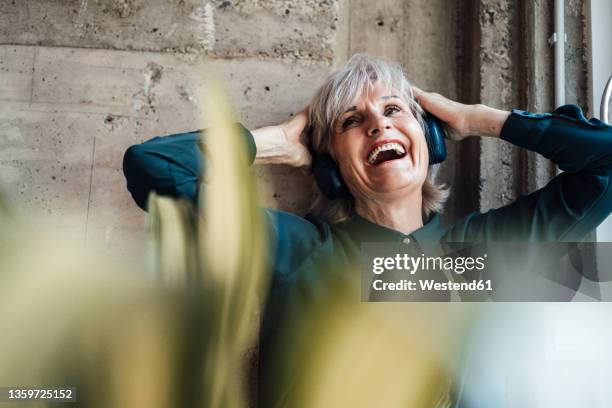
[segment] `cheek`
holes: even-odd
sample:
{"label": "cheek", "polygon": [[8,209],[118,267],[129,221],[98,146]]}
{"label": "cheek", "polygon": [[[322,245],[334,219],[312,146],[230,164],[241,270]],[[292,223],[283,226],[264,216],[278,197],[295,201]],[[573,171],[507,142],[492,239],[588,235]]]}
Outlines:
{"label": "cheek", "polygon": [[331,155],[334,160],[339,168],[342,176],[344,177],[346,166],[346,158],[348,157],[346,144],[341,140],[339,136],[334,135],[332,139],[330,147],[332,153]]}
{"label": "cheek", "polygon": [[342,151],[342,148],[338,139],[335,135],[332,139],[330,146],[330,149],[332,153],[332,157],[338,157],[338,152]]}
{"label": "cheek", "polygon": [[407,134],[415,135],[415,139],[419,145],[420,153],[422,155],[427,155],[428,151],[428,147],[423,128],[421,127],[416,119],[413,119],[408,125],[405,130]]}
{"label": "cheek", "polygon": [[424,130],[420,125],[418,121],[414,118],[412,118],[406,125],[407,129],[405,130],[411,134],[415,135],[418,139],[419,140],[423,142],[425,141]]}
{"label": "cheek", "polygon": [[342,178],[351,191],[355,186],[360,184],[360,178],[358,175],[362,170],[362,162],[360,156],[358,143],[352,143],[346,139],[341,142],[336,142],[332,143],[332,147],[334,154],[334,158],[338,166]]}
{"label": "cheek", "polygon": [[359,170],[355,167],[359,165],[355,158],[354,152],[348,150],[344,150],[336,154],[335,158],[341,173],[343,180],[350,182],[354,179],[355,172]]}
{"label": "cheek", "polygon": [[335,136],[332,140],[331,146],[336,162],[342,167],[349,165],[359,159],[360,146],[357,138],[351,137],[350,132],[345,134]]}

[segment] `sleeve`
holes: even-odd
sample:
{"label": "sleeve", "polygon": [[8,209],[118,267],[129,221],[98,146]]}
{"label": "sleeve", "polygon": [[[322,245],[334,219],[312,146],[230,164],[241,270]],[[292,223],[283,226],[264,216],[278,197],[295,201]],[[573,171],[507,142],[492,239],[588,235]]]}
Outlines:
{"label": "sleeve", "polygon": [[[206,130],[160,137],[156,137],[145,142],[130,147],[124,155],[123,168],[129,190],[138,206],[145,210],[149,192],[154,191],[161,195],[187,198],[197,205],[199,178],[205,171],[206,164],[198,143],[201,136],[206,147]],[[274,267],[277,278],[287,278],[323,239],[325,225],[310,221],[296,215],[273,209],[266,209],[265,214],[271,240],[269,263]],[[249,150],[249,158],[252,163],[255,157],[255,143],[252,135],[244,126],[238,125]]]}
{"label": "sleeve", "polygon": [[[158,194],[176,197],[185,197],[195,204],[197,201],[199,184],[198,179],[205,170],[201,152],[198,142],[201,136],[206,146],[206,130],[153,138],[143,143],[131,146],[124,154],[123,163],[123,169],[127,183],[127,187],[136,203],[141,208],[145,211],[148,196],[150,192],[154,191]],[[254,160],[256,151],[254,139],[250,131],[238,123],[237,126],[248,148],[250,162]]]}
{"label": "sleeve", "polygon": [[527,195],[523,195],[511,204],[482,214],[474,213],[454,225],[449,231],[447,241],[579,241],[596,228],[612,212],[612,127],[596,119],[587,120],[577,105],[564,105],[550,114],[535,114],[514,109],[502,129],[501,138],[516,145],[541,154],[555,163],[564,172],[551,180],[545,187]]}

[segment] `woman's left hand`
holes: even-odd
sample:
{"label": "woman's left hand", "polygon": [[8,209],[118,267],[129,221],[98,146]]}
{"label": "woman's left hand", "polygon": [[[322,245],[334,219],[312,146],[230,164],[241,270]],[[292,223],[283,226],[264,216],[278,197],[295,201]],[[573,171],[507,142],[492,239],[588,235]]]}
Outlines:
{"label": "woman's left hand", "polygon": [[471,105],[463,104],[449,99],[437,93],[432,93],[423,91],[416,87],[412,87],[415,97],[423,109],[437,117],[444,123],[447,137],[453,140],[460,141],[469,136],[485,136],[498,137],[505,122],[510,113],[509,112],[496,109],[481,104]]}

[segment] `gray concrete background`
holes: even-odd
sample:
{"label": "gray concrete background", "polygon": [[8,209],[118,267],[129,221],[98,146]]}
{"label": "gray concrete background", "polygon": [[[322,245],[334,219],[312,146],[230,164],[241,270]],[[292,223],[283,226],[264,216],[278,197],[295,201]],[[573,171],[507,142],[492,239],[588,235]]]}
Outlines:
{"label": "gray concrete background", "polygon": [[[43,223],[83,241],[86,247],[95,242],[125,258],[138,259],[142,255],[144,213],[135,206],[125,188],[120,161],[126,148],[154,136],[190,130],[200,127],[200,109],[194,97],[197,56],[205,54],[224,79],[239,118],[246,126],[255,127],[279,122],[306,105],[310,97],[325,76],[355,52],[367,52],[401,61],[413,83],[467,103],[485,103],[497,107],[548,111],[552,109],[552,50],[546,41],[552,33],[552,7],[548,1],[472,0],[457,2],[442,0],[304,0],[300,1],[270,0],[0,0],[0,181],[7,197],[25,218],[41,213]],[[450,159],[443,165],[439,177],[453,187],[446,217],[448,221],[474,210],[484,210],[511,202],[518,194],[540,187],[556,172],[550,162],[500,141],[474,139],[459,144],[449,143]],[[566,1],[567,57],[567,100],[588,107],[584,7],[583,0]],[[303,213],[311,200],[311,179],[298,171],[278,165],[257,168],[265,205]]]}

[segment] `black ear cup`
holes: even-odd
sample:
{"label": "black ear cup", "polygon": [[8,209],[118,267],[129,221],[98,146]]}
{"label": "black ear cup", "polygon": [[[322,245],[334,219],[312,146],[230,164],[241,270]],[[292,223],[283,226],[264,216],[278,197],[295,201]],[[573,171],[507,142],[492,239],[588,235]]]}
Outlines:
{"label": "black ear cup", "polygon": [[[325,197],[329,199],[338,199],[349,196],[349,192],[343,180],[339,169],[335,161],[328,155],[320,155],[313,158],[313,172],[317,185]],[[446,158],[447,154],[444,138],[444,131],[441,123],[438,118],[426,112],[425,119],[427,130],[425,133],[429,154],[429,165],[436,164],[443,162]]]}
{"label": "black ear cup", "polygon": [[444,140],[445,134],[440,120],[435,116],[426,112],[425,115],[425,120],[427,128],[427,132],[425,132],[425,137],[427,142],[429,155],[429,164],[431,165],[443,162],[447,156],[447,152]]}
{"label": "black ear cup", "polygon": [[318,186],[320,190],[327,199],[339,199],[348,196],[349,192],[343,180],[339,169],[335,161],[331,157],[330,155],[321,155],[313,159],[313,173]]}

